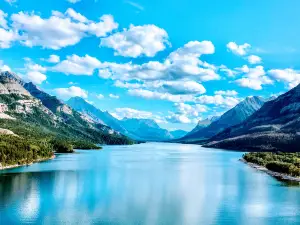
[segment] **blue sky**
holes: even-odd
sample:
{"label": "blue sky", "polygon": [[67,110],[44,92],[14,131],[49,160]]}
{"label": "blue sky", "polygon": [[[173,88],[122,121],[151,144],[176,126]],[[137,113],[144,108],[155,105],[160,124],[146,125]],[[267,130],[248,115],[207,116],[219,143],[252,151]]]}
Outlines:
{"label": "blue sky", "polygon": [[9,69],[17,73],[26,80],[32,81],[44,90],[65,100],[73,96],[81,96],[102,110],[107,110],[118,118],[131,117],[155,119],[163,128],[192,130],[198,120],[220,114],[232,107],[247,96],[257,95],[267,97],[285,92],[300,82],[300,26],[299,1],[267,0],[262,1],[254,0],[233,0],[229,1],[217,0],[208,1],[196,0],[129,0],[46,0],[42,1],[24,0],[0,0],[0,69],[5,70]]}

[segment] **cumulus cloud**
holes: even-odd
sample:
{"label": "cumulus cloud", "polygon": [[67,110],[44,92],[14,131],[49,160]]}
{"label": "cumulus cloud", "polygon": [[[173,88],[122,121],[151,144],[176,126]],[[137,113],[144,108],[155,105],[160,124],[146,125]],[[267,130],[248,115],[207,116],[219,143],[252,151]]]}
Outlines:
{"label": "cumulus cloud", "polygon": [[221,65],[219,68],[219,71],[223,72],[229,77],[235,77],[236,74],[237,76],[237,71],[230,69],[226,66],[225,65]]}
{"label": "cumulus cloud", "polygon": [[81,39],[90,35],[95,35],[98,37],[104,37],[119,26],[114,21],[112,15],[105,15],[101,17],[99,22],[90,21],[85,17],[72,9],[69,9],[64,13],[56,11],[52,11],[52,15],[48,18],[42,18],[39,14],[20,12],[11,16],[12,24],[12,28],[22,35],[17,39],[20,40],[22,44],[29,47],[38,46],[45,48],[57,50],[68,46],[77,44]]}
{"label": "cumulus cloud", "polygon": [[170,81],[168,82],[162,82],[162,88],[168,92],[168,93],[175,94],[202,94],[206,92],[206,90],[203,85],[194,81]]}
{"label": "cumulus cloud", "polygon": [[7,29],[8,28],[7,23],[6,16],[7,18],[7,13],[6,13],[1,10],[0,11],[0,27]]}
{"label": "cumulus cloud", "polygon": [[68,16],[76,21],[78,21],[83,23],[88,22],[88,19],[84,16],[82,14],[78,13],[73,9],[72,8],[68,8],[65,14],[68,15]]}
{"label": "cumulus cloud", "polygon": [[84,90],[79,87],[75,86],[72,86],[68,88],[60,88],[54,89],[54,91],[59,97],[63,99],[67,99],[73,97],[78,97],[87,98],[88,96],[88,92]]}
{"label": "cumulus cloud", "polygon": [[66,73],[64,74],[71,75],[91,75],[93,74],[95,69],[100,67],[101,63],[98,59],[95,58],[88,55],[81,57],[77,55],[73,54],[72,56],[67,56],[67,59],[61,62],[50,68],[52,71]]}
{"label": "cumulus cloud", "polygon": [[168,122],[175,123],[180,123],[187,124],[192,122],[187,116],[182,114],[178,114],[170,112],[170,115],[166,117],[166,119]]}
{"label": "cumulus cloud", "polygon": [[19,36],[17,32],[10,29],[8,29],[2,28],[0,25],[0,49],[3,48],[3,49],[8,48],[10,48],[13,42],[17,40],[18,40]]}
{"label": "cumulus cloud", "polygon": [[108,47],[114,49],[116,55],[121,55],[121,56],[137,58],[137,57],[142,56],[152,57],[156,55],[156,53],[161,51],[165,49],[167,45],[170,45],[167,32],[165,30],[154,25],[148,25],[138,26],[130,25],[130,29],[125,29],[121,32],[116,33],[108,37],[101,39],[101,46]]}
{"label": "cumulus cloud", "polygon": [[11,5],[17,2],[17,0],[4,0]]}
{"label": "cumulus cloud", "polygon": [[255,55],[251,55],[247,57],[249,63],[252,64],[257,64],[261,63],[262,59],[258,56]]}
{"label": "cumulus cloud", "polygon": [[4,64],[4,63],[1,59],[0,62],[0,71],[11,71],[10,67]]}
{"label": "cumulus cloud", "polygon": [[45,61],[52,63],[59,63],[60,61],[60,57],[56,55],[50,55],[48,59]]}
{"label": "cumulus cloud", "polygon": [[266,77],[266,73],[263,67],[261,66],[257,66],[253,68],[244,68],[246,72],[243,77],[235,81],[239,86],[245,87],[256,90],[260,90],[262,89],[262,85],[268,85],[273,83],[273,82],[267,75]]}
{"label": "cumulus cloud", "polygon": [[47,79],[47,76],[44,74],[40,72],[36,71],[29,71],[26,75],[26,77],[27,79],[35,84],[39,85]]}
{"label": "cumulus cloud", "polygon": [[140,97],[147,99],[165,100],[167,101],[176,102],[180,102],[193,101],[193,95],[175,95],[168,93],[164,93],[153,91],[142,89],[129,89],[128,92],[130,95]]}
{"label": "cumulus cloud", "polygon": [[140,64],[127,63],[123,64],[111,63],[107,62],[103,63],[99,72],[99,76],[106,79],[125,80],[170,80],[172,81],[190,77],[190,79],[201,81],[217,80],[221,77],[215,72],[213,68],[203,68],[208,65],[203,63],[199,58],[203,54],[214,54],[214,47],[212,43],[208,41],[203,41],[201,42],[195,41],[188,43],[183,47],[171,53],[164,62],[152,61],[140,65]]}
{"label": "cumulus cloud", "polygon": [[39,85],[43,83],[47,78],[47,77],[45,74],[47,70],[46,68],[40,65],[33,62],[32,61],[31,59],[26,59],[26,64],[23,66],[25,66],[24,71],[26,71],[26,73],[21,77],[27,82],[31,82],[37,85]]}
{"label": "cumulus cloud", "polygon": [[201,96],[195,97],[194,101],[197,103],[204,104],[208,104],[220,106],[225,106],[231,108],[238,104],[240,100],[239,98],[229,96],[215,95],[211,96],[207,95],[203,95]]}
{"label": "cumulus cloud", "polygon": [[213,92],[216,94],[214,95],[218,95],[231,96],[235,96],[239,94],[234,90],[230,90],[224,91],[225,90],[221,90]]}
{"label": "cumulus cloud", "polygon": [[119,95],[109,94],[109,97],[115,99],[119,99],[121,97],[117,96]]}
{"label": "cumulus cloud", "polygon": [[239,45],[234,42],[229,42],[227,45],[227,47],[228,51],[229,51],[237,55],[242,56],[246,55],[248,50],[251,46],[250,44],[246,43],[245,43],[241,45]]}
{"label": "cumulus cloud", "polygon": [[300,83],[300,72],[292,69],[274,69],[268,71],[269,76],[278,81],[281,81],[287,84],[288,86],[288,88],[292,88],[296,86]]}
{"label": "cumulus cloud", "polygon": [[198,104],[191,105],[183,103],[175,103],[175,107],[177,108],[178,113],[183,114],[186,116],[197,117],[198,117],[200,113],[206,112],[208,111],[208,107],[204,105]]}
{"label": "cumulus cloud", "polygon": [[148,111],[144,111],[131,108],[116,108],[115,111],[111,112],[110,113],[115,117],[121,120],[121,119],[128,118],[147,119],[151,119],[158,123],[166,123],[166,120],[161,116]]}
{"label": "cumulus cloud", "polygon": [[74,4],[81,1],[82,0],[67,0],[68,2]]}
{"label": "cumulus cloud", "polygon": [[105,97],[103,96],[105,95],[99,94],[95,96],[99,99],[103,99]]}

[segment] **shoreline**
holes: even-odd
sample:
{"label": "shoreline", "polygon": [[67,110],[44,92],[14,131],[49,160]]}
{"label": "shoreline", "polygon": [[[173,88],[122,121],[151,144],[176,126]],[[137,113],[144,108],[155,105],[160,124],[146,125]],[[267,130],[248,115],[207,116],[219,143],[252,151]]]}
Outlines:
{"label": "shoreline", "polygon": [[254,163],[249,162],[244,159],[239,159],[239,161],[240,161],[259,171],[260,171],[264,172],[273,177],[282,181],[289,182],[299,183],[297,184],[300,185],[300,178],[291,176],[286,174],[281,173],[272,171],[268,169],[267,168]]}
{"label": "shoreline", "polygon": [[4,170],[11,169],[24,166],[29,166],[35,163],[43,162],[45,161],[52,160],[56,157],[55,154],[49,158],[41,158],[34,161],[28,164],[20,164],[20,165],[18,164],[3,166],[0,167],[0,171]]}

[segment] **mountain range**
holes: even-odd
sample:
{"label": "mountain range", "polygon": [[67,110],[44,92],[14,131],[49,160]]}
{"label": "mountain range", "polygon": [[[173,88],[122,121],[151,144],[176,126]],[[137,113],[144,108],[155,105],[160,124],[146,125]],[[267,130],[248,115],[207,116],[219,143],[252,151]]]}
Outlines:
{"label": "mountain range", "polygon": [[230,127],[222,132],[211,138],[205,146],[208,147],[214,147],[230,149],[244,150],[244,149],[253,151],[257,150],[272,151],[299,151],[300,141],[300,84],[286,93],[281,95],[277,98],[267,102],[263,106],[244,121],[234,126]]}
{"label": "mountain range", "polygon": [[196,127],[192,131],[179,140],[186,141],[205,140],[210,138],[229,127],[236,125],[247,119],[250,116],[259,109],[260,109],[265,102],[264,98],[253,96],[255,97],[248,97],[243,101],[238,104],[233,108],[224,113],[223,115],[218,118],[214,117],[209,120],[200,121]]}
{"label": "mountain range", "polygon": [[109,127],[97,122],[92,122],[87,119],[81,114],[62,102],[54,96],[47,94],[32,83],[26,83],[15,74],[10,72],[0,72],[0,127],[11,131],[17,135],[26,136],[33,134],[40,137],[55,136],[71,140],[83,141],[100,144],[126,144],[133,143],[133,141],[120,133],[115,131]]}
{"label": "mountain range", "polygon": [[112,116],[110,113],[102,111],[86,101],[82,98],[78,97],[74,97],[65,102],[72,108],[81,113],[92,120],[103,124],[108,126],[121,133],[131,138],[136,140],[149,141],[162,141],[169,140],[180,137],[184,136],[186,132],[178,130],[170,132],[166,129],[162,129],[154,120],[148,119],[128,118],[124,118],[120,120]]}

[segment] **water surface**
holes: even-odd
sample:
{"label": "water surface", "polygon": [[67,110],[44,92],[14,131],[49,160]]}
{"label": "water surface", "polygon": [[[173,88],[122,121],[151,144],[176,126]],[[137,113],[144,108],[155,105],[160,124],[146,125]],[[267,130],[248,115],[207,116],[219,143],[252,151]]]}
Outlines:
{"label": "water surface", "polygon": [[289,187],[264,173],[257,171],[238,161],[242,153],[203,148],[196,145],[164,144],[160,143],[147,143],[133,146],[105,146],[103,151],[79,151],[75,154],[68,154],[58,155],[54,160],[0,172],[0,224],[47,224],[51,225],[62,224],[122,224],[126,225],[137,224],[187,225],[202,224],[206,225],[215,224],[241,225],[246,224],[264,225],[283,224],[300,224],[300,187]]}

